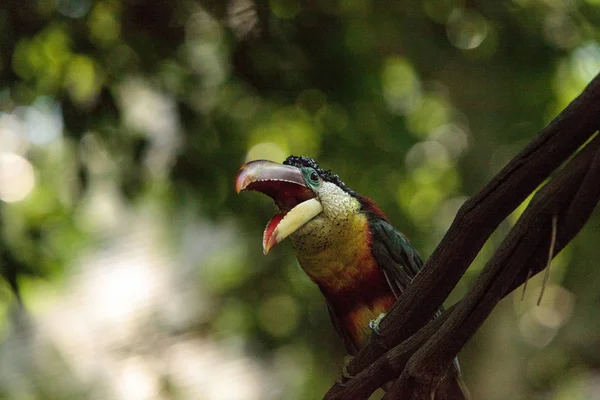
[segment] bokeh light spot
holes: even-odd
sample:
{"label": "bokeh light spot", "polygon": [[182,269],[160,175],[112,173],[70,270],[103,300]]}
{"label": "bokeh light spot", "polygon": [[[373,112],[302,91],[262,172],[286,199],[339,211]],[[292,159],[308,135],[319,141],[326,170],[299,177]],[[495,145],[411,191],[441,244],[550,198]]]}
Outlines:
{"label": "bokeh light spot", "polygon": [[436,141],[424,141],[416,144],[408,151],[406,158],[407,167],[416,168],[423,165],[433,165],[444,168],[448,166],[450,158],[446,148]]}
{"label": "bokeh light spot", "polygon": [[424,96],[418,107],[407,117],[407,125],[411,131],[421,137],[428,137],[434,134],[436,129],[445,124],[450,123],[452,115],[452,110],[451,106],[445,98],[441,96],[433,94],[428,94],[430,95]]}
{"label": "bokeh light spot", "polygon": [[283,149],[286,155],[293,153],[298,154],[311,155],[315,156],[320,147],[319,134],[309,115],[294,108],[283,108],[278,110],[266,121],[254,128],[250,135],[250,146],[266,142],[271,142]]}
{"label": "bokeh light spot", "polygon": [[57,10],[62,14],[68,17],[76,19],[85,16],[88,12],[91,6],[92,0],[59,0]]}
{"label": "bokeh light spot", "polygon": [[121,29],[119,18],[118,2],[98,2],[93,9],[88,21],[90,32],[90,38],[94,44],[101,46],[106,46],[116,41],[119,37]]}
{"label": "bokeh light spot", "polygon": [[83,56],[73,56],[69,62],[64,83],[74,101],[80,104],[92,102],[97,95],[101,81],[99,72],[91,58]]}
{"label": "bokeh light spot", "polygon": [[451,156],[451,157],[455,158],[459,156],[468,149],[469,144],[468,141],[468,132],[466,127],[457,123],[449,123],[440,126],[433,131],[431,138],[442,144]]}
{"label": "bokeh light spot", "polygon": [[[93,313],[109,323],[115,323],[127,315],[134,313],[136,309],[146,306],[152,299],[153,294],[157,292],[161,284],[158,272],[147,262],[150,255],[143,257],[114,261],[109,270],[102,274],[98,274],[97,278],[88,286]],[[107,288],[110,288],[110,295],[107,295]]]}
{"label": "bokeh light spot", "polygon": [[120,389],[124,398],[132,398],[145,399],[154,397],[158,394],[160,386],[158,381],[152,371],[141,357],[132,357],[124,362],[121,372]]}
{"label": "bokeh light spot", "polygon": [[35,175],[34,168],[28,160],[21,156],[13,153],[0,153],[0,200],[7,202],[16,202],[25,199],[31,192],[35,185]]}
{"label": "bokeh light spot", "polygon": [[62,84],[65,66],[73,54],[71,48],[72,42],[70,37],[62,26],[54,25],[50,25],[35,36],[31,38],[23,38],[18,41],[15,48],[12,60],[12,67],[16,74],[25,79],[30,79],[34,81],[37,87],[46,91],[58,89]]}
{"label": "bokeh light spot", "polygon": [[525,297],[526,310],[519,320],[519,329],[524,341],[536,348],[542,348],[548,345],[554,338],[562,326],[567,323],[572,314],[574,302],[574,298],[573,294],[561,286],[554,284],[547,284],[542,300],[539,306],[537,304],[541,287],[541,277],[537,276],[535,280],[528,285]]}
{"label": "bokeh light spot", "polygon": [[261,142],[251,147],[246,156],[246,162],[254,160],[263,159],[280,162],[288,156],[287,151],[275,143],[271,142]]}
{"label": "bokeh light spot", "polygon": [[418,77],[411,64],[405,59],[398,57],[391,57],[385,61],[381,76],[382,88],[385,100],[388,106],[392,111],[403,114],[411,112],[419,102],[421,95],[421,85]]}
{"label": "bokeh light spot", "polygon": [[488,31],[487,21],[482,15],[474,11],[455,9],[448,18],[447,27],[447,36],[452,45],[460,49],[465,50],[475,49],[483,42],[487,35]]}
{"label": "bokeh light spot", "polygon": [[553,82],[556,93],[556,104],[554,109],[550,110],[551,114],[553,115],[559,112],[571,102],[586,86],[600,69],[600,46],[596,41],[591,41],[575,49],[568,58],[563,59],[559,64],[554,74]]}
{"label": "bokeh light spot", "polygon": [[24,127],[22,122],[18,115],[20,110],[24,110],[26,107],[19,107],[15,113],[9,114],[0,113],[0,148],[3,152],[10,153],[24,154],[29,144],[24,133]]}
{"label": "bokeh light spot", "polygon": [[172,96],[157,89],[147,81],[139,78],[131,78],[120,85],[118,94],[122,109],[124,123],[131,129],[145,133],[150,137],[162,143],[167,142],[175,137],[178,131],[179,125],[179,118],[175,101]]}
{"label": "bokeh light spot", "polygon": [[600,69],[600,45],[596,42],[590,42],[575,50],[573,54],[573,68],[578,77],[585,82],[591,81]]}
{"label": "bokeh light spot", "polygon": [[460,208],[465,202],[468,198],[464,196],[459,196],[457,197],[451,198],[443,202],[437,211],[435,222],[436,226],[440,232],[446,232],[454,220]]}
{"label": "bokeh light spot", "polygon": [[49,143],[61,136],[63,129],[63,123],[61,107],[59,103],[48,97],[40,97],[31,106],[24,109],[24,114],[23,118],[27,132],[28,139],[33,143],[41,145]]}
{"label": "bokeh light spot", "polygon": [[442,199],[442,194],[438,187],[431,185],[426,186],[422,186],[419,191],[414,193],[408,205],[408,210],[416,220],[422,219],[423,220],[429,220],[430,218],[437,209]]}

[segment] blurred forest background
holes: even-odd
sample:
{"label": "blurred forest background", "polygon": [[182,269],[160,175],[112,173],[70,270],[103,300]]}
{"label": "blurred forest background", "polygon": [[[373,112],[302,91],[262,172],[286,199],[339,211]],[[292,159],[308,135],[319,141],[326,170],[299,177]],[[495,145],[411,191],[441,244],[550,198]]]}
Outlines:
{"label": "blurred forest background", "polygon": [[[120,399],[299,400],[320,398],[337,377],[344,351],[331,325],[320,292],[299,269],[288,241],[264,257],[261,250],[262,230],[275,211],[270,199],[257,194],[234,194],[233,178],[244,161],[261,158],[281,161],[290,154],[310,156],[340,175],[351,188],[374,199],[426,258],[435,248],[463,201],[482,186],[585,87],[600,68],[600,0],[417,1],[327,0],[205,0],[2,0],[0,9],[0,267],[4,280],[0,282],[0,399]],[[542,282],[539,276],[530,281],[523,300],[520,292],[507,297],[461,354],[463,372],[474,399],[600,399],[600,216],[597,211],[583,231],[553,262],[550,281],[540,306],[535,306]],[[452,303],[463,294],[520,213],[516,212],[498,229],[447,302]],[[12,292],[18,287],[25,312]]]}

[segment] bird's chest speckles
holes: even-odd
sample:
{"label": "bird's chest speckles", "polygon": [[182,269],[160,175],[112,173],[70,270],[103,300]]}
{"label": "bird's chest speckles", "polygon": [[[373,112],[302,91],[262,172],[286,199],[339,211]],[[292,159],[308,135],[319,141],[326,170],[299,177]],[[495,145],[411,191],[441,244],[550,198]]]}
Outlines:
{"label": "bird's chest speckles", "polygon": [[298,261],[306,273],[318,284],[324,283],[334,286],[343,286],[354,281],[356,277],[364,272],[365,267],[369,267],[372,262],[370,244],[370,234],[366,217],[360,214],[352,215],[339,215],[334,218],[326,217],[319,217],[309,223],[299,232],[291,237],[296,249]]}
{"label": "bird's chest speckles", "polygon": [[336,186],[330,183],[324,183],[319,195],[319,199],[324,209],[322,213],[295,232],[291,237],[297,252],[297,256],[300,263],[309,276],[316,278],[329,276],[338,273],[347,266],[349,261],[354,260],[357,254],[364,254],[370,250],[370,239],[367,217],[360,213],[361,206],[357,199],[344,192]]}

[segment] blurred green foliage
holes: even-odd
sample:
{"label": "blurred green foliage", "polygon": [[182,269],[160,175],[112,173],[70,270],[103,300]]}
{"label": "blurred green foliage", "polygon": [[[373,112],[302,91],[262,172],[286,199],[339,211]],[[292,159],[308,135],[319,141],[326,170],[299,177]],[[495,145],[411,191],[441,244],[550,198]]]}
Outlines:
{"label": "blurred green foliage", "polygon": [[[313,0],[229,1],[5,0],[0,8],[0,268],[7,284],[0,287],[0,333],[0,398],[101,398],[318,399],[335,379],[344,350],[332,329],[319,291],[297,267],[289,243],[280,244],[267,258],[261,255],[260,235],[274,208],[261,196],[233,193],[233,176],[245,161],[262,158],[280,161],[290,154],[311,156],[340,175],[351,188],[374,199],[425,257],[435,248],[465,198],[479,189],[600,71],[600,3],[596,1],[515,0],[504,2],[433,1],[397,2]],[[474,399],[596,399],[600,370],[600,320],[597,294],[600,278],[597,272],[599,219],[598,215],[552,265],[552,281],[541,307],[535,307],[540,281],[533,279],[522,302],[519,294],[503,302],[460,357]],[[517,212],[495,233],[448,301],[461,297],[521,211]],[[19,287],[26,313],[18,307],[10,290]]]}

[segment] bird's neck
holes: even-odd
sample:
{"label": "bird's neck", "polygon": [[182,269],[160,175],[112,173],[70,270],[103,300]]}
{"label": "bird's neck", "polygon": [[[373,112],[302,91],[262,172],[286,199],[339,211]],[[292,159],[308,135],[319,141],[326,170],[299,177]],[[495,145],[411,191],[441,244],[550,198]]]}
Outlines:
{"label": "bird's neck", "polygon": [[341,287],[356,281],[356,275],[363,272],[359,267],[362,263],[361,258],[370,256],[370,232],[366,216],[358,212],[353,212],[331,219],[324,217],[313,221],[309,227],[310,231],[299,232],[292,237],[298,260],[303,269],[315,283],[320,285],[337,286]]}

